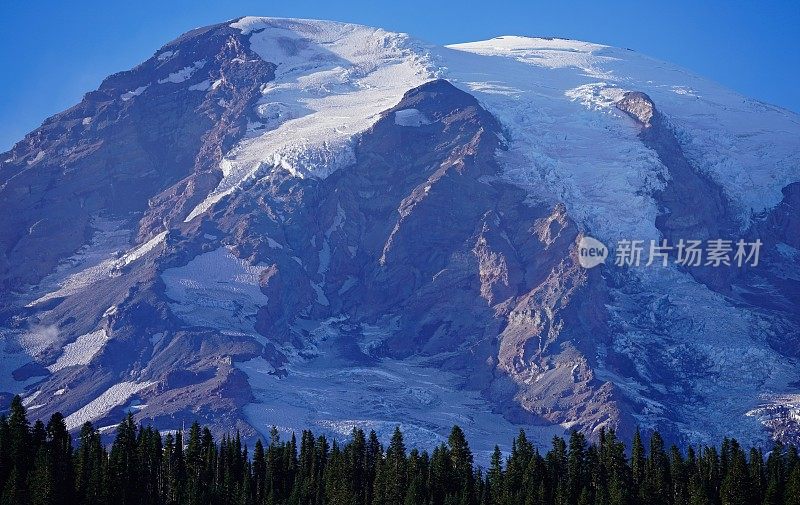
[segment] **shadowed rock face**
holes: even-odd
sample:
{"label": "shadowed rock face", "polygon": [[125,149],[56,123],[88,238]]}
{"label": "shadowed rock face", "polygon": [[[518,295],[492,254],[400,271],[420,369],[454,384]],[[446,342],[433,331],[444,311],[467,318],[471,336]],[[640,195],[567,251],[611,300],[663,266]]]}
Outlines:
{"label": "shadowed rock face", "polygon": [[[738,222],[721,187],[688,160],[667,118],[660,113],[649,96],[640,92],[629,92],[615,105],[641,125],[639,137],[644,144],[655,151],[670,174],[664,188],[654,194],[662,209],[655,222],[663,237],[673,246],[681,239],[701,239],[722,238],[734,241],[738,237],[751,241],[763,241],[759,263],[762,268],[715,268],[704,266],[686,269],[695,279],[743,307],[764,314],[779,331],[769,331],[760,336],[777,352],[785,356],[797,357],[799,352],[800,322],[797,309],[800,298],[798,287],[798,257],[790,250],[797,248],[800,223],[796,217],[800,201],[800,185],[793,183],[783,188],[784,198],[778,206],[746,223]],[[797,443],[798,428],[788,405],[795,401],[788,397],[777,400],[766,393],[764,405],[753,411],[772,432],[773,438],[786,442]]]}
{"label": "shadowed rock face", "polygon": [[[238,428],[248,437],[270,428],[253,412],[270,411],[279,424],[284,412],[313,403],[317,418],[291,418],[283,428],[307,429],[307,422],[347,423],[365,417],[360,404],[332,419],[322,418],[355,389],[364,389],[363,403],[376,402],[369,423],[411,423],[422,432],[444,433],[454,419],[469,426],[483,415],[510,433],[521,426],[551,434],[572,426],[593,436],[611,426],[627,436],[645,418],[676,442],[685,442],[686,409],[703,404],[717,372],[711,356],[698,355],[674,334],[697,335],[696,320],[671,319],[679,302],[671,293],[647,288],[644,279],[610,264],[588,270],[578,266],[576,244],[588,231],[555,196],[545,205],[506,178],[497,154],[507,149],[503,125],[469,93],[440,78],[410,90],[366,131],[353,138],[353,162],[323,178],[295,176],[278,166],[261,166],[258,174],[187,223],[186,218],[223,178],[219,163],[245,137],[265,86],[281,75],[281,67],[255,55],[242,31],[221,24],[186,34],[131,71],[113,75],[75,107],[52,118],[14,147],[0,169],[0,315],[0,334],[15,387],[26,388],[36,417],[64,411],[72,428],[89,419],[103,426],[114,424],[125,409],[165,430],[199,419],[223,433]],[[689,160],[671,122],[645,93],[629,92],[615,105],[638,125],[640,142],[655,153],[670,175],[652,196],[660,208],[654,225],[665,239],[734,237],[764,240],[764,268],[739,271],[707,268],[684,271],[715,304],[759,314],[749,324],[781,329],[759,336],[782,357],[798,356],[798,268],[800,184],[786,186],[781,204],[745,225],[736,221],[722,187]],[[797,431],[785,403],[764,406],[763,422],[779,439],[792,440]],[[342,371],[318,382],[304,382],[318,367]],[[296,404],[276,397],[292,390],[299,383]],[[390,404],[404,390],[413,407]],[[293,40],[285,49],[296,55],[304,42]],[[640,341],[625,340],[633,327]],[[437,376],[455,378],[444,387]]]}
{"label": "shadowed rock face", "polygon": [[[645,145],[657,153],[660,160],[668,169],[669,177],[663,190],[657,192],[654,196],[663,209],[656,221],[657,227],[669,244],[677,244],[680,239],[704,240],[734,237],[736,223],[731,221],[730,214],[722,189],[707,176],[691,166],[667,120],[657,109],[650,97],[640,92],[628,92],[615,106],[637,121],[642,127],[639,137]],[[731,271],[711,268],[693,268],[690,272],[696,279],[714,289],[729,292]]]}
{"label": "shadowed rock face", "polygon": [[[90,217],[101,212],[108,218],[132,223],[140,220],[142,240],[164,229],[175,216],[184,217],[185,206],[214,187],[219,177],[215,172],[221,156],[243,132],[247,119],[244,110],[257,95],[257,86],[270,78],[271,66],[254,56],[238,30],[221,25],[193,31],[165,46],[159,53],[169,58],[155,56],[132,70],[112,75],[74,107],[51,118],[7,152],[0,174],[0,205],[7,210],[0,217],[0,247],[4,257],[0,262],[0,285],[9,290],[35,284],[54,269],[60,260],[74,253],[91,237]],[[201,89],[203,81],[221,81],[215,89]],[[185,69],[193,69],[187,80],[177,76]]]}
{"label": "shadowed rock face", "polygon": [[[119,275],[97,282],[91,291],[55,300],[55,309],[38,321],[72,335],[90,332],[98,320],[110,338],[88,367],[59,369],[37,387],[51,400],[39,410],[43,415],[58,410],[72,413],[132,373],[144,387],[135,394],[144,401],[136,416],[167,426],[199,417],[223,430],[235,425],[252,435],[239,410],[252,399],[248,382],[234,364],[259,356],[272,365],[277,376],[286,376],[287,344],[309,358],[316,352],[298,321],[345,317],[351,326],[393,324],[394,331],[370,352],[346,347],[337,352],[351,362],[367,362],[381,356],[397,359],[428,355],[444,369],[464,375],[463,387],[480,392],[517,423],[538,424],[587,421],[587,426],[620,424],[611,385],[595,380],[581,348],[561,331],[567,320],[576,320],[575,331],[586,339],[591,328],[603,331],[602,281],[581,270],[570,256],[578,233],[565,208],[530,207],[522,190],[500,180],[495,152],[502,147],[499,123],[470,96],[441,79],[412,90],[357,142],[355,164],[323,180],[291,178],[280,170],[220,202],[201,217],[183,224],[181,206],[193,198],[191,191],[175,189],[202,176],[205,164],[196,164],[189,175],[153,198],[138,227],[143,238],[157,215],[171,230],[141,261],[121,268]],[[265,300],[251,315],[251,327],[258,337],[188,325],[161,273],[182,269],[225,244],[234,256],[265,267],[258,272],[257,285]],[[412,128],[396,124],[395,112],[414,108],[427,118],[427,124]],[[549,369],[548,379],[534,386],[511,387]],[[45,362],[58,356],[57,345],[39,357]],[[572,309],[573,302],[587,314],[579,316]],[[559,397],[557,402],[538,402],[543,397]],[[53,395],[66,388],[70,395]],[[80,306],[96,307],[79,313]]]}
{"label": "shadowed rock face", "polygon": [[[350,323],[383,326],[392,320],[396,328],[373,354],[401,359],[416,356],[439,356],[440,366],[464,375],[465,387],[481,390],[520,423],[575,422],[588,418],[587,426],[620,424],[611,385],[595,380],[580,345],[569,344],[570,337],[560,331],[568,318],[576,322],[574,330],[589,348],[591,332],[604,333],[602,282],[598,276],[589,277],[570,256],[578,234],[563,205],[553,209],[525,204],[525,192],[496,178],[500,170],[494,158],[500,139],[498,123],[470,96],[444,81],[434,81],[410,92],[361,139],[356,147],[357,163],[321,181],[301,181],[278,174],[230,200],[216,219],[224,235],[235,236],[237,253],[269,266],[260,276],[261,291],[270,299],[259,311],[255,329],[273,342],[302,344],[291,322],[305,318],[346,317]],[[395,124],[394,113],[413,108],[429,118],[429,125],[409,128]],[[522,384],[543,371],[555,369],[562,352],[571,360],[552,371],[550,380],[516,391],[507,382]],[[575,386],[571,369],[576,362],[582,366],[580,384]],[[353,350],[345,352],[351,360],[367,360],[370,356]],[[268,353],[278,369],[286,360],[273,350]],[[562,400],[544,405],[536,397],[557,396]],[[580,316],[572,309],[573,297],[579,299]]]}
{"label": "shadowed rock face", "polygon": [[[751,241],[758,239],[764,242],[764,261],[775,266],[756,279],[752,270],[702,267],[687,270],[692,276],[712,289],[733,297],[744,296],[748,303],[772,309],[780,307],[793,320],[798,299],[796,286],[776,270],[794,270],[791,259],[774,252],[780,243],[797,248],[800,223],[797,218],[797,210],[800,205],[800,184],[794,182],[783,189],[784,198],[778,206],[752,222],[743,225],[734,219],[728,202],[721,188],[689,162],[669,122],[657,109],[650,97],[641,92],[628,92],[615,106],[637,121],[642,127],[639,137],[645,145],[654,150],[668,170],[670,177],[663,190],[656,192],[655,196],[663,208],[656,220],[657,227],[670,244],[675,244],[681,239],[693,238],[703,240],[714,238],[733,239],[741,235]],[[770,288],[747,293],[766,279]],[[782,352],[796,353],[795,346],[778,345]],[[731,286],[737,286],[741,289],[735,294]]]}

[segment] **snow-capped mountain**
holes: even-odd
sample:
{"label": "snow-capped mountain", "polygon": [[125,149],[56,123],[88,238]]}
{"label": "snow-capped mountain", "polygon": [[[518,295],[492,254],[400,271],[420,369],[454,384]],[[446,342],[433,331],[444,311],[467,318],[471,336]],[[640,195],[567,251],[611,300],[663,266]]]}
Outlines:
{"label": "snow-capped mountain", "polygon": [[[21,394],[35,417],[62,411],[71,429],[88,420],[109,427],[127,410],[165,430],[198,418],[224,432],[239,428],[249,435],[308,427],[345,437],[355,425],[385,433],[399,423],[415,446],[438,441],[454,423],[462,426],[481,452],[522,428],[543,440],[574,427],[592,436],[600,427],[658,429],[678,443],[704,442],[728,434],[748,444],[766,444],[770,438],[797,439],[800,373],[800,116],[750,99],[679,68],[627,50],[572,40],[511,37],[440,47],[380,29],[332,22],[248,17],[186,33],[131,70],[112,75],[71,109],[52,117],[0,157],[0,217],[0,391]],[[618,267],[611,258],[597,269],[580,266],[578,244],[588,235],[610,245],[623,241],[740,240],[762,243],[758,265]]]}

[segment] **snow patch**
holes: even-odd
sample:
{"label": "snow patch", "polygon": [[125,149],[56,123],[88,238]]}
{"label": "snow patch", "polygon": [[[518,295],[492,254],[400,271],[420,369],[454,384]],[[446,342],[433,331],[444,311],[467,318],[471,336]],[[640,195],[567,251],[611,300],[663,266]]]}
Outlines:
{"label": "snow patch", "polygon": [[165,270],[162,275],[166,288],[165,294],[175,303],[170,304],[173,313],[188,324],[212,328],[234,330],[250,335],[256,336],[254,329],[255,317],[259,307],[269,300],[259,289],[259,277],[268,266],[254,266],[238,258],[223,247],[198,256],[184,266]]}
{"label": "snow patch", "polygon": [[164,51],[164,52],[158,55],[157,57],[158,61],[164,61],[170,58],[176,54],[177,54],[177,52],[169,51]]}
{"label": "snow patch", "polygon": [[114,269],[118,252],[128,247],[130,236],[130,231],[122,227],[122,221],[113,221],[96,216],[91,219],[91,225],[94,230],[90,244],[83,247],[73,256],[61,262],[54,272],[49,275],[40,283],[38,287],[27,295],[27,306],[31,307],[51,299],[69,296],[84,290],[96,282],[109,277]]}
{"label": "snow patch", "polygon": [[189,87],[188,89],[192,91],[206,91],[210,89],[211,85],[210,80],[205,80],[200,82]]}
{"label": "snow patch", "polygon": [[146,255],[148,253],[164,242],[169,231],[163,231],[140,245],[132,249],[117,260],[114,264],[114,268],[119,269],[125,267]]}
{"label": "snow patch", "polygon": [[431,122],[424,113],[414,108],[399,110],[394,113],[395,124],[400,126],[409,127],[418,127],[424,125],[430,124]]}
{"label": "snow patch", "polygon": [[316,283],[309,281],[312,288],[316,294],[316,299],[317,303],[323,306],[329,306],[329,301],[323,290],[319,283]]}
{"label": "snow patch", "polygon": [[170,74],[165,78],[157,80],[159,84],[170,83],[180,83],[186,81],[198,70],[202,68],[206,65],[206,60],[194,61],[193,65],[185,67],[177,71]]}
{"label": "snow patch", "polygon": [[131,91],[123,93],[120,97],[123,101],[127,101],[133,98],[142,94],[149,86],[149,84],[147,85],[141,86]]}
{"label": "snow patch", "polygon": [[27,161],[27,165],[32,165],[37,163],[42,160],[45,156],[45,152],[43,150],[39,150],[36,155],[35,157],[30,160]]}
{"label": "snow patch", "polygon": [[108,336],[105,329],[100,329],[93,332],[80,336],[73,342],[65,346],[63,352],[54,364],[47,367],[50,372],[55,373],[63,369],[71,366],[84,365],[90,363],[92,359],[102,348],[108,340]]}
{"label": "snow patch", "polygon": [[65,421],[68,429],[72,430],[79,427],[87,421],[94,421],[99,419],[108,414],[113,408],[123,405],[134,395],[156,383],[150,381],[140,382],[128,381],[113,385],[99,396],[75,412],[66,417]]}
{"label": "snow patch", "polygon": [[28,396],[25,397],[22,401],[23,406],[28,407],[30,407],[35,399],[40,395],[41,391],[37,390]]}
{"label": "snow patch", "polygon": [[626,90],[613,86],[609,86],[606,82],[598,82],[582,85],[565,91],[565,95],[574,101],[578,101],[587,108],[602,109],[609,109],[625,97]]}

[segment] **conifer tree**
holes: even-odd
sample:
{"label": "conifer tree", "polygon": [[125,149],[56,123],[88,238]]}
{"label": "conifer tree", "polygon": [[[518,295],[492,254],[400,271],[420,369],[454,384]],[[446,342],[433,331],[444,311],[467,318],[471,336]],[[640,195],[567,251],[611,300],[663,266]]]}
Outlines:
{"label": "conifer tree", "polygon": [[366,490],[364,504],[372,504],[374,500],[374,483],[376,479],[377,468],[383,457],[383,449],[375,431],[371,430],[367,441],[365,455],[366,470],[365,474]]}
{"label": "conifer tree", "polygon": [[409,482],[404,501],[404,505],[412,505],[426,502],[427,493],[426,479],[427,473],[427,454],[424,458],[416,448],[410,451],[408,462],[408,474]]}
{"label": "conifer tree", "polygon": [[34,452],[30,424],[20,396],[16,395],[12,400],[8,420],[8,460],[10,468],[9,476],[3,491],[3,499],[10,503],[23,503],[27,501],[27,477],[33,461]]}
{"label": "conifer tree", "polygon": [[631,467],[632,483],[633,487],[636,491],[636,498],[638,504],[646,504],[646,498],[647,489],[645,479],[645,470],[646,464],[644,444],[643,444],[640,432],[637,426],[632,442],[631,455]]}
{"label": "conifer tree", "polygon": [[137,502],[137,494],[139,489],[138,474],[137,442],[136,438],[137,428],[131,413],[118,425],[115,439],[110,452],[108,467],[108,473],[109,497],[111,501],[120,505],[131,505]]}
{"label": "conifer tree", "polygon": [[652,505],[667,505],[670,501],[670,489],[669,466],[668,459],[664,450],[664,443],[660,434],[656,430],[651,436],[647,461],[645,467],[645,485]]}
{"label": "conifer tree", "polygon": [[283,444],[276,430],[271,430],[267,448],[259,439],[251,456],[239,433],[224,435],[217,444],[209,429],[193,422],[185,445],[182,430],[162,437],[155,428],[137,426],[129,414],[119,425],[109,454],[102,445],[100,435],[89,422],[82,427],[74,449],[63,417],[56,413],[45,426],[40,420],[31,426],[18,398],[7,419],[0,417],[0,505],[46,505],[78,503],[92,505],[170,505],[199,504],[226,505],[365,505],[369,504],[436,505],[513,505],[576,504],[624,505],[660,503],[672,505],[800,504],[800,458],[795,447],[776,444],[765,460],[760,449],[744,450],[735,439],[725,439],[720,447],[688,447],[685,454],[674,445],[665,453],[661,434],[654,432],[646,455],[639,436],[635,434],[630,459],[625,457],[625,447],[612,430],[599,429],[596,444],[577,431],[570,435],[568,444],[558,436],[543,457],[522,431],[513,441],[506,461],[496,445],[487,473],[477,468],[462,429],[454,427],[446,444],[437,445],[431,456],[414,448],[407,454],[402,430],[395,429],[385,453],[374,431],[367,439],[362,431],[354,428],[351,439],[343,444],[303,431],[299,456],[294,436]]}
{"label": "conifer tree", "polygon": [[2,489],[6,482],[10,471],[9,446],[9,429],[7,417],[4,414],[0,416],[0,494],[2,493]]}
{"label": "conifer tree", "polygon": [[800,505],[800,465],[795,464],[792,470],[790,471],[785,490],[785,499],[784,503],[787,505]]}
{"label": "conifer tree", "polygon": [[567,501],[570,503],[577,503],[582,493],[584,487],[587,481],[586,462],[586,442],[585,437],[580,431],[572,431],[570,435],[567,458]]}
{"label": "conifer tree", "polygon": [[75,460],[75,482],[74,489],[77,502],[88,505],[98,505],[105,502],[105,495],[104,476],[106,472],[105,466],[107,455],[101,444],[100,436],[90,422],[86,422],[81,428],[79,436],[79,443]]}
{"label": "conifer tree", "polygon": [[721,503],[724,505],[747,505],[750,501],[750,477],[744,452],[735,440],[730,440],[727,455],[727,470],[722,482],[720,491],[721,495]]}
{"label": "conifer tree", "polygon": [[32,476],[29,480],[29,493],[31,505],[51,505],[55,503],[55,498],[52,479],[53,473],[50,460],[46,446],[40,445],[37,451],[32,472]]}
{"label": "conifer tree", "polygon": [[501,505],[503,502],[503,470],[502,453],[498,445],[495,445],[491,458],[489,469],[487,473],[487,482],[488,502],[493,505]]}

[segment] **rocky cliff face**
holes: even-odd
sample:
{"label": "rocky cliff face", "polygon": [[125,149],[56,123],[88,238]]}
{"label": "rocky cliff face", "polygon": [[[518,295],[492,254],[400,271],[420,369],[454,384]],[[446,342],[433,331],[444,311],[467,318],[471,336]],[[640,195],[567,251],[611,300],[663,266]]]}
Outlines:
{"label": "rocky cliff face", "polygon": [[[88,420],[107,427],[126,410],[167,430],[199,418],[223,432],[238,428],[248,435],[313,426],[343,437],[356,425],[387,432],[401,422],[415,445],[434,443],[457,422],[475,439],[502,440],[522,426],[543,440],[564,430],[658,428],[680,444],[731,434],[751,443],[795,436],[798,281],[798,160],[796,116],[750,102],[720,110],[716,103],[741,99],[695,78],[665,91],[648,58],[580,42],[508,37],[448,48],[430,47],[401,34],[337,23],[249,18],[188,32],[138,67],[110,77],[78,105],[52,118],[5,154],[0,169],[3,393],[23,392],[34,416],[63,412],[71,429]],[[602,240],[762,239],[761,263],[750,268],[622,268],[612,258],[592,270],[580,267],[577,244],[587,234]],[[631,90],[592,80],[603,65],[619,65]],[[749,133],[727,115],[734,108],[759,129]],[[768,175],[735,193],[730,182],[744,176]],[[755,142],[771,131],[772,150]]]}

